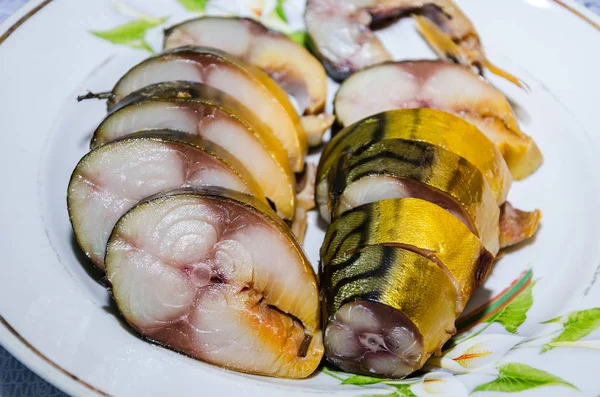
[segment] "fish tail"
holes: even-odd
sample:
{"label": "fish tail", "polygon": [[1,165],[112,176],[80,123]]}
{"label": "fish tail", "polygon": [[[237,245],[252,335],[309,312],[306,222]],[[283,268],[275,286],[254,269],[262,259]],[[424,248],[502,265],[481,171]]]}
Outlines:
{"label": "fish tail", "polygon": [[493,74],[503,78],[514,84],[529,93],[531,92],[530,86],[523,80],[498,67],[485,58],[482,63],[482,64],[487,70]]}
{"label": "fish tail", "polygon": [[[431,21],[425,17],[418,15],[414,15],[413,18],[416,22],[418,31],[433,49],[440,55],[454,60],[459,63],[463,64],[472,65],[474,59],[479,57],[474,57],[471,52],[455,43],[450,37]],[[521,79],[498,67],[484,57],[480,57],[484,59],[479,61],[482,65],[493,74],[503,78],[528,92],[531,91],[529,85]]]}
{"label": "fish tail", "polygon": [[419,15],[413,15],[413,19],[416,21],[418,31],[433,49],[441,56],[452,58],[458,62],[465,63],[461,61],[468,57],[465,50],[458,45],[445,33],[437,26],[426,17]]}

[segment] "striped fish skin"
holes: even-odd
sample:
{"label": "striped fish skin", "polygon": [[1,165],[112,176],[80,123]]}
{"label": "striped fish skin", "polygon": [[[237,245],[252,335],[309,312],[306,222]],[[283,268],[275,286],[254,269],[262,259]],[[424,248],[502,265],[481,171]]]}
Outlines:
{"label": "striped fish skin", "polygon": [[387,111],[367,118],[343,129],[330,141],[324,149],[317,173],[317,195],[321,197],[325,196],[329,190],[328,183],[328,173],[333,170],[338,161],[339,157],[372,141],[380,141],[392,139],[404,139],[425,142],[442,147],[466,159],[478,168],[486,179],[498,204],[505,202],[512,182],[512,178],[505,162],[495,145],[473,125],[454,115],[436,109],[406,109]]}
{"label": "striped fish skin", "polygon": [[[330,208],[332,218],[358,205],[390,198],[414,197],[423,199],[441,206],[456,216],[480,238],[487,249],[494,255],[499,251],[499,208],[485,179],[479,170],[465,159],[443,148],[424,142],[396,139],[368,143],[344,156],[339,157],[339,162],[328,175],[330,189],[326,202],[319,196],[319,207],[323,212]],[[402,186],[392,191],[388,197],[380,195],[377,187],[389,182],[387,178],[393,178]],[[363,190],[374,192],[366,201],[357,197],[352,200],[351,195],[363,183]],[[357,192],[354,196],[360,196],[361,192]]]}
{"label": "striped fish skin", "polygon": [[403,377],[422,367],[429,356],[438,352],[440,348],[455,332],[454,322],[457,315],[455,309],[456,291],[446,274],[437,264],[410,250],[392,246],[375,245],[362,248],[347,256],[342,255],[321,263],[321,293],[323,297],[325,351],[328,360],[345,371],[367,375],[394,378]]}
{"label": "striped fish skin", "polygon": [[321,362],[323,352],[316,276],[302,250],[283,221],[264,203],[251,196],[225,189],[175,190],[152,197],[139,204],[122,217],[114,228],[107,247],[106,264],[107,275],[119,311],[134,330],[148,340],[203,361],[242,372],[288,378],[303,378],[309,376]]}
{"label": "striped fish skin", "polygon": [[300,118],[285,92],[265,73],[259,69],[247,64],[224,52],[214,48],[186,46],[168,50],[145,60],[128,71],[114,87],[112,100],[108,103],[109,111],[121,100],[131,93],[151,84],[169,81],[181,80],[204,83],[219,89],[236,98],[268,126],[272,135],[278,139],[288,154],[290,164],[294,172],[302,171],[308,148],[307,137],[302,127]]}
{"label": "striped fish skin", "polygon": [[280,216],[288,220],[293,219],[295,206],[295,178],[290,166],[287,155],[280,142],[271,135],[268,128],[249,110],[233,97],[218,89],[204,84],[188,82],[165,82],[148,86],[132,93],[119,102],[95,132],[92,141],[92,148],[126,135],[145,129],[170,128],[201,137],[223,148],[243,164],[260,184],[264,193],[274,204]]}
{"label": "striped fish skin", "polygon": [[76,239],[82,250],[100,270],[104,270],[104,260],[106,244],[114,226],[121,216],[143,199],[164,190],[186,187],[221,186],[251,194],[266,203],[266,199],[257,183],[243,166],[233,157],[219,147],[203,140],[170,130],[143,131],[131,137],[126,137],[95,149],[82,158],[73,172],[67,191],[67,204],[69,215]]}
{"label": "striped fish skin", "polygon": [[349,256],[358,249],[374,245],[389,245],[402,247],[416,251],[439,264],[441,268],[446,269],[449,277],[454,283],[457,291],[457,312],[461,312],[475,289],[481,285],[489,273],[494,257],[482,244],[480,239],[476,236],[459,220],[441,207],[426,201],[414,198],[384,200],[363,205],[342,214],[329,226],[321,250],[321,260],[326,263],[337,257]]}
{"label": "striped fish skin", "polygon": [[420,60],[414,61],[391,62],[371,67],[353,75],[342,84],[335,98],[335,107],[338,124],[348,125],[366,117],[388,110],[410,108],[431,108],[446,111],[462,118],[475,125],[498,147],[515,179],[522,179],[535,171],[542,163],[543,157],[534,140],[522,132],[509,102],[504,95],[470,68],[443,61]]}

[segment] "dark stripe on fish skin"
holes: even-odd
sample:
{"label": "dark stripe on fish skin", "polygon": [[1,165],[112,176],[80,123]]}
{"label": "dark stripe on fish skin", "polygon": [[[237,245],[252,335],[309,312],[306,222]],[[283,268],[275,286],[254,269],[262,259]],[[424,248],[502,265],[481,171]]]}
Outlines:
{"label": "dark stripe on fish skin", "polygon": [[[346,184],[348,168],[348,155],[343,155],[338,158],[337,164],[334,164],[328,176],[329,180],[329,190],[328,195],[330,206],[333,209],[337,208],[338,200],[347,186]],[[332,218],[334,215],[332,212]]]}
{"label": "dark stripe on fish skin", "polygon": [[340,241],[336,243],[335,250],[332,255],[328,255],[338,234],[339,228],[333,226],[333,224],[329,226],[321,251],[321,257],[326,255],[332,258],[338,256],[339,252],[345,241],[358,233],[360,237],[358,244],[364,244],[367,240],[367,233],[364,233],[364,225],[367,224],[367,231],[370,218],[369,214],[360,209],[356,210],[348,211],[347,217],[351,216],[349,212],[363,214],[363,219],[357,222],[357,226],[347,232],[345,236]]}
{"label": "dark stripe on fish skin", "polygon": [[379,141],[385,136],[387,123],[387,118],[385,117],[381,117],[381,116],[377,118],[377,126],[375,130],[372,135],[372,141]]}
{"label": "dark stripe on fish skin", "polygon": [[452,177],[446,186],[448,191],[452,191],[456,187],[459,182],[461,182],[461,173],[458,172],[459,169],[463,169],[466,166],[470,165],[470,163],[462,157],[459,157],[459,159],[456,167],[453,171]]}
{"label": "dark stripe on fish skin", "polygon": [[[374,269],[349,277],[344,278],[334,285],[329,285],[328,292],[332,299],[333,302],[337,296],[341,288],[348,284],[356,281],[369,279],[372,278],[378,278],[385,279],[391,268],[396,263],[398,251],[395,247],[384,246],[382,255],[378,262],[379,262]],[[356,253],[351,262],[346,261],[344,267],[355,265],[355,262],[360,259],[360,253]],[[331,279],[327,279],[327,282],[331,283]]]}
{"label": "dark stripe on fish skin", "polygon": [[[350,238],[358,234],[360,237],[358,244],[358,246],[364,245],[367,240],[366,234],[367,234],[364,230],[364,223],[360,222],[358,226],[357,226],[345,235],[339,242],[335,248],[335,250],[331,256],[331,258],[337,257],[345,242]],[[337,228],[335,231],[337,232]]]}
{"label": "dark stripe on fish skin", "polygon": [[385,150],[380,152],[373,156],[363,159],[359,160],[351,165],[353,168],[358,167],[365,164],[375,160],[382,159],[389,159],[410,164],[414,166],[421,167],[429,166],[433,163],[435,159],[435,155],[429,151],[425,151],[423,156],[415,158],[407,157],[389,150]]}
{"label": "dark stripe on fish skin", "polygon": [[379,142],[380,141],[376,141],[372,140],[365,144],[360,146],[354,150],[351,154],[355,157],[361,156],[362,154],[372,148],[373,145]]}
{"label": "dark stripe on fish skin", "polygon": [[332,141],[333,145],[328,151],[328,147],[324,150],[328,152],[328,156],[332,155],[340,145],[344,142],[343,138],[352,135],[355,131],[361,127],[362,127],[362,122],[358,122],[346,128],[336,135],[337,141]]}

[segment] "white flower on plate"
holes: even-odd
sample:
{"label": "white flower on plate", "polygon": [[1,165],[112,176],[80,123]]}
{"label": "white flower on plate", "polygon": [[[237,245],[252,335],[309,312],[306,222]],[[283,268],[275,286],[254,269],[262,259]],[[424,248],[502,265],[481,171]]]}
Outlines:
{"label": "white flower on plate", "polygon": [[492,366],[505,356],[513,347],[525,338],[514,335],[498,334],[486,334],[473,337],[464,341],[444,352],[441,357],[432,357],[426,362],[426,367],[431,369],[440,368],[448,370],[457,373],[466,373],[475,371]]}
{"label": "white flower on plate", "polygon": [[410,391],[418,397],[434,396],[441,397],[467,397],[469,393],[465,385],[454,377],[451,373],[439,372],[430,372],[423,377],[421,382],[415,384],[410,387]]}

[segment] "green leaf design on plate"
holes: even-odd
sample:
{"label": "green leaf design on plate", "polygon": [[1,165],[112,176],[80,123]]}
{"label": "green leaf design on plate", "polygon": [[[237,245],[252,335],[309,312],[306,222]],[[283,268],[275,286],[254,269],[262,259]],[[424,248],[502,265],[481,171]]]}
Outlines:
{"label": "green leaf design on plate", "polygon": [[487,320],[488,323],[496,322],[502,324],[508,332],[516,333],[519,327],[523,324],[527,317],[527,313],[533,304],[533,299],[532,290],[536,282],[531,283],[524,291],[498,313]]}
{"label": "green leaf design on plate", "polygon": [[384,381],[384,379],[371,377],[367,376],[358,375],[354,375],[347,378],[342,381],[342,384],[359,385],[368,385],[380,383]]}
{"label": "green leaf design on plate", "polygon": [[562,322],[563,316],[558,316],[558,317],[548,320],[539,323],[541,324],[558,323]]}
{"label": "green leaf design on plate", "polygon": [[496,380],[477,386],[472,392],[482,391],[511,392],[517,392],[534,388],[551,385],[569,387],[578,390],[575,386],[554,375],[527,365],[518,363],[508,363],[499,367],[499,374]]}
{"label": "green leaf design on plate", "polygon": [[[581,339],[600,327],[600,308],[593,308],[585,310],[573,312],[571,313],[563,324],[563,331],[556,337],[549,343],[558,342],[572,342]],[[546,344],[542,350],[542,353],[555,348],[549,344]]]}
{"label": "green leaf design on plate", "polygon": [[118,45],[125,45],[133,48],[146,50],[153,53],[154,52],[145,39],[146,31],[160,25],[165,22],[168,18],[159,18],[155,21],[143,20],[139,20],[127,23],[110,30],[102,31],[93,31],[89,32],[98,37]]}
{"label": "green leaf design on plate", "polygon": [[179,3],[185,8],[189,11],[196,12],[201,12],[205,11],[205,9],[209,0],[178,0]]}
{"label": "green leaf design on plate", "polygon": [[360,397],[417,397],[410,389],[410,385],[406,384],[402,385],[394,385],[397,389],[397,391],[387,394],[372,394],[360,395]]}
{"label": "green leaf design on plate", "polygon": [[417,397],[410,389],[411,385],[407,384],[402,384],[404,385],[395,385],[395,386],[398,390],[394,395],[394,396],[403,397]]}
{"label": "green leaf design on plate", "polygon": [[276,3],[275,9],[274,9],[277,16],[285,22],[287,23],[288,22],[287,19],[284,9],[284,3],[287,1],[285,0],[277,0]]}
{"label": "green leaf design on plate", "polygon": [[307,34],[305,31],[299,30],[288,34],[288,38],[289,38],[293,41],[303,46],[307,45],[306,44],[307,38]]}

